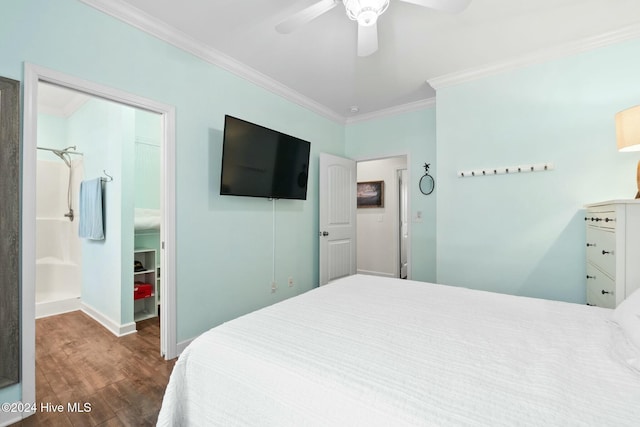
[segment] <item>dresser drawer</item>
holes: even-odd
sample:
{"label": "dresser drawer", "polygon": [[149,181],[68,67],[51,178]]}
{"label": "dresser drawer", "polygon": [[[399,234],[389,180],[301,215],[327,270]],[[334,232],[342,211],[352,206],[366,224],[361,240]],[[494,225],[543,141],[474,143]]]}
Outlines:
{"label": "dresser drawer", "polygon": [[587,291],[587,304],[608,308],[616,308],[615,284],[614,280],[590,263],[587,263],[586,267],[587,277],[586,275]]}
{"label": "dresser drawer", "polygon": [[585,205],[586,256],[587,276],[586,284],[587,299],[590,304],[606,307],[616,307],[636,289],[640,286],[640,199],[635,200],[611,200]]}
{"label": "dresser drawer", "polygon": [[594,264],[614,279],[616,275],[616,255],[615,250],[616,244],[615,233],[609,230],[587,227],[586,238],[586,255],[587,261]]}
{"label": "dresser drawer", "polygon": [[585,221],[588,227],[589,226],[607,229],[615,229],[617,221],[616,220],[616,211],[609,208],[604,207],[599,209],[595,208],[587,210],[585,217]]}

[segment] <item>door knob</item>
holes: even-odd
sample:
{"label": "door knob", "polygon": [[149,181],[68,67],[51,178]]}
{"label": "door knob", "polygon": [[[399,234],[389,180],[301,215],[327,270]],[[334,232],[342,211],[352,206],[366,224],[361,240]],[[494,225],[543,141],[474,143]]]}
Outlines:
{"label": "door knob", "polygon": [[323,232],[319,232],[319,236],[321,236],[325,237],[329,235],[330,234],[326,231],[321,231]]}

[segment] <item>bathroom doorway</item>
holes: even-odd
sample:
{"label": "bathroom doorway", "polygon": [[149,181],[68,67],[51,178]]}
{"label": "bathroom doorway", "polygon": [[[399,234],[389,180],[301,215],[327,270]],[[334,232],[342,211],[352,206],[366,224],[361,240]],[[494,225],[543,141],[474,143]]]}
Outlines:
{"label": "bathroom doorway", "polygon": [[[133,332],[136,328],[134,322],[158,316],[160,273],[162,269],[160,257],[161,214],[160,210],[162,127],[161,115],[52,84],[38,82],[38,98],[36,220],[36,318],[44,317],[80,309],[93,317],[118,336]],[[80,183],[89,184],[97,180],[102,198],[98,212],[91,212],[91,205],[80,210]],[[86,230],[79,226],[82,221],[101,224],[96,229]],[[133,288],[137,286],[148,290],[145,294],[129,292],[121,282]],[[139,263],[145,273],[135,272],[134,262]],[[132,294],[133,303],[122,296]],[[88,218],[82,218],[88,212],[94,213]]]}
{"label": "bathroom doorway", "polygon": [[[98,256],[90,271],[91,281],[117,270],[116,276],[123,285],[119,292],[120,306],[111,298],[109,306],[87,308],[85,296],[97,302],[101,295],[89,295],[101,287],[93,285],[85,294],[84,286],[80,293],[80,303],[83,310],[116,335],[120,335],[135,331],[133,291],[128,298],[128,286],[133,281],[134,221],[134,196],[118,199],[125,185],[133,183],[135,173],[134,162],[135,146],[112,143],[118,134],[122,137],[124,127],[135,140],[136,111],[154,114],[158,118],[160,139],[159,155],[161,176],[159,184],[160,210],[160,232],[158,262],[162,276],[159,287],[163,305],[160,328],[160,352],[166,360],[177,357],[175,290],[175,151],[175,108],[164,104],[31,64],[25,64],[23,173],[22,178],[22,259],[22,303],[23,347],[22,366],[23,400],[29,401],[35,400],[35,365],[32,356],[35,352],[36,282],[38,276],[36,259],[42,254],[37,237],[37,218],[43,205],[38,205],[36,198],[38,186],[38,159],[58,160],[63,172],[67,166],[63,158],[70,158],[72,178],[63,173],[58,177],[68,184],[81,179],[104,179],[104,240],[83,241],[81,271],[87,269],[86,244],[105,256]],[[39,129],[47,120],[39,120],[39,96],[42,83],[71,91],[88,97],[78,111],[95,109],[105,111],[104,119],[122,126],[77,125],[67,127],[66,144],[51,147],[39,137]],[[64,212],[70,213],[69,202],[72,210],[77,204],[73,190],[68,200],[65,190],[62,194]],[[117,242],[122,243],[119,254],[108,250]],[[68,258],[63,254],[56,260],[50,264],[64,264]],[[111,215],[109,209],[131,213],[126,215]],[[93,144],[102,137],[111,143]],[[63,215],[61,223],[74,223]],[[38,146],[59,151],[39,150]],[[102,151],[91,152],[99,146]]]}

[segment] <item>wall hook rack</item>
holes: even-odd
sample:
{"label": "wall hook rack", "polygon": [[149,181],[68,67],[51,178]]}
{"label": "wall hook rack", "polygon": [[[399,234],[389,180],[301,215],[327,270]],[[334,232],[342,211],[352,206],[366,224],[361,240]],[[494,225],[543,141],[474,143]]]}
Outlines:
{"label": "wall hook rack", "polygon": [[496,175],[513,174],[512,175],[523,173],[533,172],[550,171],[554,169],[553,163],[548,162],[545,163],[521,165],[506,167],[487,168],[459,171],[457,172],[457,176],[461,178]]}

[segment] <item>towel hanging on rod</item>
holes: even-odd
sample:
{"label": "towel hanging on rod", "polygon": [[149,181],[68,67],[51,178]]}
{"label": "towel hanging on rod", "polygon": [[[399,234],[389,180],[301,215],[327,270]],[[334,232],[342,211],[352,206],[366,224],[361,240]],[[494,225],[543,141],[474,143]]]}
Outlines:
{"label": "towel hanging on rod", "polygon": [[103,196],[102,181],[105,179],[101,177],[93,179],[82,181],[80,185],[79,198],[79,224],[78,229],[79,237],[94,240],[102,240],[105,238],[104,229],[103,206]]}

